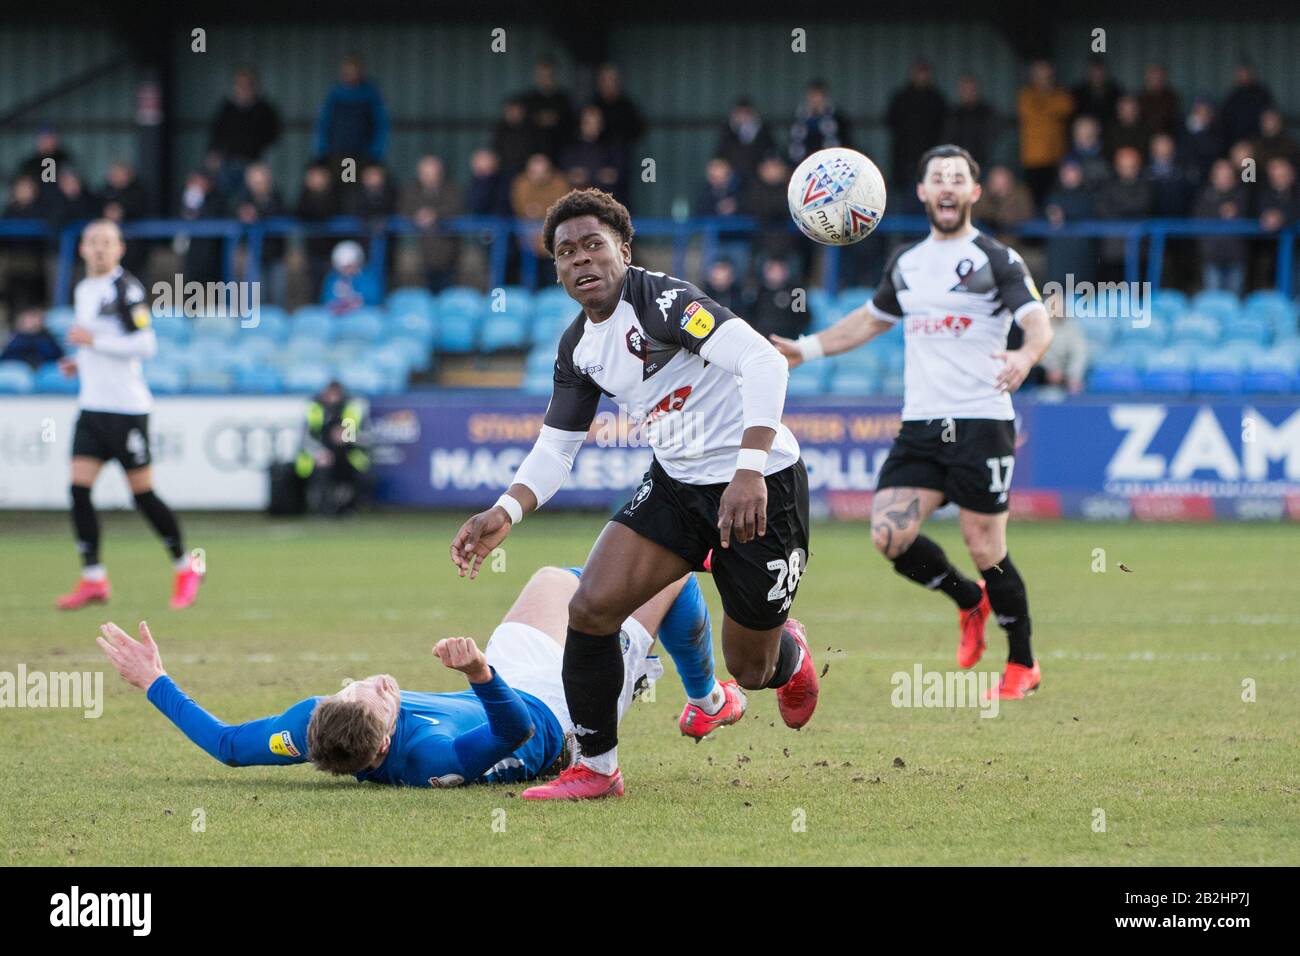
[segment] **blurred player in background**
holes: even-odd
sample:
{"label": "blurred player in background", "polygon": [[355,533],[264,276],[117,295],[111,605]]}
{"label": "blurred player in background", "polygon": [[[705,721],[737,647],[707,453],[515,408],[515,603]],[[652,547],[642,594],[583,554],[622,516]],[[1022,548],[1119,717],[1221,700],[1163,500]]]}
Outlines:
{"label": "blurred player in background", "polygon": [[[140,623],[138,643],[110,622],[96,640],[124,680],[146,692],[150,701],[202,750],[229,766],[312,764],[322,771],[380,783],[426,787],[445,787],[476,782],[518,782],[560,772],[573,759],[573,723],[566,706],[561,673],[569,604],[582,571],[547,567],[535,572],[481,653],[471,637],[439,640],[432,651],[445,666],[465,674],[470,690],[436,694],[401,690],[391,675],[381,674],[350,683],[335,695],[303,699],[280,715],[228,726],[204,711],[168,677],[146,623]],[[694,575],[687,575],[653,597],[624,622],[620,634],[623,677],[617,711],[621,720],[638,692],[664,672],[657,658],[650,655],[656,629],[690,693],[697,693],[699,683],[714,681],[708,613]],[[719,725],[697,720],[689,703],[678,723],[684,734],[700,739]]]}
{"label": "blurred player in background", "polygon": [[79,375],[79,410],[72,448],[71,479],[72,522],[83,566],[81,579],[72,591],[56,600],[58,608],[70,610],[109,600],[111,588],[99,555],[100,533],[98,518],[91,497],[92,487],[105,461],[116,460],[124,469],[135,503],[166,546],[174,565],[174,580],[170,606],[175,609],[191,606],[197,594],[202,572],[185,550],[175,513],[153,492],[148,426],[152,397],[142,372],[142,361],[156,354],[157,344],[143,285],[120,266],[126,248],[117,225],[108,219],[91,222],[82,233],[79,252],[86,266],[86,277],[77,284],[74,295],[75,321],[67,340],[78,352],[60,362],[65,375]]}
{"label": "blurred player in background", "polygon": [[[723,647],[726,664],[741,688],[774,688],[783,721],[796,730],[810,721],[818,700],[818,678],[802,626],[788,616],[809,553],[808,482],[796,438],[781,422],[788,372],[780,354],[747,323],[684,280],[631,265],[632,224],[626,207],[599,189],[573,190],[548,208],[542,242],[554,259],[560,284],[581,309],[559,340],[553,390],[538,440],[495,506],[467,520],[452,542],[451,557],[462,575],[476,576],[478,566],[527,514],[542,506],[564,483],[594,420],[602,394],[623,405],[630,420],[644,425],[655,456],[636,494],[608,522],[588,557],[588,570],[570,604],[563,672],[567,704],[574,716],[582,756],[559,780],[525,790],[525,799],[588,799],[622,795],[624,787],[617,761],[617,698],[620,679],[618,624],[630,610],[713,555],[710,568],[724,608]],[[714,684],[706,697],[691,700],[706,715],[732,714],[740,704],[733,690]]]}
{"label": "blurred player in background", "polygon": [[[971,226],[971,208],[980,197],[979,166],[965,149],[947,144],[930,150],[921,158],[917,191],[932,226],[928,237],[895,251],[873,298],[822,333],[791,340],[773,336],[773,341],[792,364],[855,349],[903,321],[906,346],[902,428],[879,475],[872,508],[872,541],[900,574],[931,590],[942,591],[958,605],[961,634],[957,661],[963,669],[976,665],[985,650],[984,624],[991,611],[1007,633],[1011,651],[997,692],[1002,699],[1021,699],[1040,684],[1040,668],[1033,656],[1026,587],[1006,548],[1007,505],[1015,455],[1015,414],[1010,397],[1045,352],[1052,339],[1051,324],[1039,294],[1019,254]],[[919,532],[926,517],[948,500],[959,506],[962,537],[983,579],[977,583],[959,573],[936,542]],[[1024,329],[1023,347],[1009,351],[1006,337],[1013,319]]]}

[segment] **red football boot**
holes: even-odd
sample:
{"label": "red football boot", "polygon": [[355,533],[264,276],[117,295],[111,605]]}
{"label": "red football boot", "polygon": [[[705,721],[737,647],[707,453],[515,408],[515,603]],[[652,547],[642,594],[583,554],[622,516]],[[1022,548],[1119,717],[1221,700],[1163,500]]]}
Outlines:
{"label": "red football boot", "polygon": [[1023,699],[1039,687],[1041,680],[1041,674],[1038,662],[1035,660],[1032,668],[1013,662],[1008,662],[996,690],[990,689],[985,695],[985,699],[992,699],[995,694],[1000,700],[1018,700]]}
{"label": "red football boot", "polygon": [[524,790],[520,796],[526,800],[571,800],[596,799],[612,796],[621,797],[624,793],[624,786],[620,771],[616,768],[612,775],[601,774],[581,763],[577,763],[562,772],[555,780]]}
{"label": "red football boot", "polygon": [[175,573],[173,592],[169,604],[172,609],[183,609],[192,605],[196,598],[203,575],[193,561],[187,569]]}
{"label": "red football boot", "polygon": [[715,714],[710,714],[695,704],[687,703],[679,719],[679,727],[683,735],[694,738],[697,742],[718,728],[739,722],[744,716],[747,706],[747,697],[734,679],[720,683],[725,695],[724,703]]}
{"label": "red football boot", "polygon": [[802,650],[801,664],[786,684],[775,690],[780,713],[787,726],[797,730],[807,724],[816,709],[819,693],[819,680],[807,641],[805,627],[798,621],[792,618],[787,620],[785,628],[792,634]]}
{"label": "red football boot", "polygon": [[76,610],[93,603],[107,603],[111,595],[111,589],[107,578],[95,581],[82,578],[71,592],[59,597],[56,601],[56,607],[65,610]]}
{"label": "red football boot", "polygon": [[981,593],[979,603],[971,609],[965,610],[959,609],[960,639],[957,655],[957,660],[960,667],[966,669],[973,667],[981,658],[986,648],[985,629],[986,622],[991,613],[991,607],[987,594],[986,583],[982,580],[977,582]]}

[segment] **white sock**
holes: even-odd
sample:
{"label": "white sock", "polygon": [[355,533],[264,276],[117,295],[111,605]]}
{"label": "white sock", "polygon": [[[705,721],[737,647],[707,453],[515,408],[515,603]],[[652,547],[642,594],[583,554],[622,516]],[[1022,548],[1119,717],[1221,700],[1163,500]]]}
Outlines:
{"label": "white sock", "polygon": [[106,568],[101,564],[85,566],[82,571],[82,578],[87,581],[98,582],[106,580]]}
{"label": "white sock", "polygon": [[699,708],[709,715],[715,715],[725,703],[726,699],[725,691],[715,677],[712,688],[707,696],[700,698],[688,697],[689,703]]}
{"label": "white sock", "polygon": [[191,570],[192,565],[192,559],[190,555],[185,554],[176,560],[174,567],[178,572]]}
{"label": "white sock", "polygon": [[580,762],[596,772],[607,776],[613,774],[618,767],[617,749],[616,747],[606,752],[592,757],[584,755],[580,758]]}

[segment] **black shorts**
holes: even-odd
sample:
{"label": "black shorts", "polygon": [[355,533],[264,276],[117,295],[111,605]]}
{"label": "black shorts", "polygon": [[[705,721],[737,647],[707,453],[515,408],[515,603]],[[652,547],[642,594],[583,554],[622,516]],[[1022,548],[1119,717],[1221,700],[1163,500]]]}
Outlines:
{"label": "black shorts", "polygon": [[89,457],[100,461],[117,460],[128,471],[148,466],[151,462],[147,413],[135,415],[82,410],[77,421],[72,448],[72,457]]}
{"label": "black shorts", "polygon": [[691,485],[672,479],[655,459],[633,498],[611,518],[682,557],[696,570],[702,570],[707,553],[712,550],[711,568],[726,615],[742,626],[756,630],[773,629],[785,623],[809,555],[809,502],[807,472],[802,460],[781,471],[766,477],[768,495],[766,535],[741,544],[733,532],[728,549],[721,548],[717,525],[720,499],[727,484]]}
{"label": "black shorts", "polygon": [[975,512],[994,514],[1006,511],[1014,464],[1015,442],[1015,423],[1011,420],[974,419],[934,419],[925,421],[904,421],[879,475],[877,491],[893,487],[915,487],[941,491],[948,501]]}

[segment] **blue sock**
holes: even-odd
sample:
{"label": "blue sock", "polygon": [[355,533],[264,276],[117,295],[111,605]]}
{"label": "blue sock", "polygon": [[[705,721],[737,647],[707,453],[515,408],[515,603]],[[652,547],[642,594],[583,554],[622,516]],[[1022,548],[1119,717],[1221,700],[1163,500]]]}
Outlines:
{"label": "blue sock", "polygon": [[675,664],[688,696],[697,699],[706,698],[713,689],[715,681],[709,613],[695,575],[691,574],[660,625],[658,637]]}

